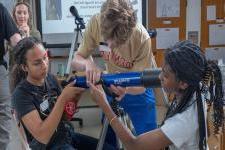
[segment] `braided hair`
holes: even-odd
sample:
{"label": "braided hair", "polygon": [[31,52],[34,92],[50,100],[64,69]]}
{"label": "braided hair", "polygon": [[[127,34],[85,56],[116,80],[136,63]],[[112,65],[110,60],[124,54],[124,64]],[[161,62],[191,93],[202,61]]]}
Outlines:
{"label": "braided hair", "polygon": [[16,46],[14,47],[13,51],[14,53],[15,63],[12,70],[11,75],[12,73],[12,85],[11,90],[13,91],[16,87],[18,83],[27,77],[27,72],[24,71],[22,67],[24,65],[26,65],[26,57],[27,51],[31,50],[35,45],[40,44],[41,44],[41,41],[34,37],[27,37],[18,42]]}
{"label": "braided hair", "polygon": [[189,41],[181,41],[176,44],[172,47],[167,50],[165,54],[165,64],[169,65],[177,80],[179,81],[183,81],[189,85],[183,92],[183,97],[179,102],[174,109],[170,108],[169,107],[165,120],[173,116],[178,113],[181,113],[186,110],[186,108],[190,106],[190,103],[194,93],[196,93],[196,100],[198,111],[199,135],[200,135],[199,148],[201,150],[206,149],[206,131],[204,111],[202,100],[202,94],[210,92],[210,99],[204,98],[209,106],[213,105],[213,109],[214,113],[213,117],[214,121],[213,124],[215,133],[218,133],[220,127],[224,127],[223,99],[222,80],[222,76],[220,70],[218,66],[215,62],[211,61],[207,61],[205,57],[201,51],[200,47],[194,44]]}

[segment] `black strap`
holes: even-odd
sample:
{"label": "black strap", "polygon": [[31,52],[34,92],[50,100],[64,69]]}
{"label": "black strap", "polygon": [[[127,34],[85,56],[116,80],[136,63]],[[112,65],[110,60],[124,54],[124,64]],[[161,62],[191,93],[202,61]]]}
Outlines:
{"label": "black strap", "polygon": [[197,102],[198,117],[199,129],[199,137],[200,135],[199,144],[199,149],[202,150],[206,150],[206,131],[205,120],[204,109],[202,100],[201,97],[200,99],[201,95],[200,91],[198,91],[196,92]]}

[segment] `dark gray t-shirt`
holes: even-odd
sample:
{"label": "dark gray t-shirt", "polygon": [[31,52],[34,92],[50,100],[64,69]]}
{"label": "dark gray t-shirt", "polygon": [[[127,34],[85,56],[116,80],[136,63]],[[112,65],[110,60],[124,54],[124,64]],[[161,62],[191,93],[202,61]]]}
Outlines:
{"label": "dark gray t-shirt", "polygon": [[[37,86],[33,85],[26,80],[24,80],[18,84],[16,88],[13,93],[12,99],[12,103],[17,115],[18,120],[22,123],[21,118],[32,111],[36,109],[38,112],[42,120],[46,119],[47,117],[50,113],[53,108],[58,96],[60,95],[61,91],[60,87],[57,82],[57,81],[53,75],[48,74],[48,76],[46,77],[44,85],[40,86]],[[67,134],[71,128],[68,128],[64,125],[68,123],[66,120],[62,119],[58,126],[57,131],[52,137],[50,141],[46,147],[50,146],[54,143],[58,144],[63,142],[67,142],[68,139]],[[33,147],[43,146],[43,144],[39,143],[29,132],[26,128],[25,126],[24,126],[26,134],[30,147],[35,146]]]}

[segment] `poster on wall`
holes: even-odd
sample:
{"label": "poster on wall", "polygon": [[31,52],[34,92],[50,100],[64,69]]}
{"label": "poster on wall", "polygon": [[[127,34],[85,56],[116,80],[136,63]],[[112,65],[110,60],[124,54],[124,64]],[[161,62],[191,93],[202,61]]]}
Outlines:
{"label": "poster on wall", "polygon": [[[71,6],[75,6],[77,10],[79,15],[84,19],[85,24],[87,24],[92,15],[93,15],[100,12],[101,6],[105,0],[41,0],[41,8],[42,28],[42,34],[61,33],[71,33],[74,31],[75,25],[74,18],[71,14],[69,10]],[[132,3],[135,10],[137,10],[138,21],[142,23],[142,1],[136,0],[131,0]]]}
{"label": "poster on wall", "polygon": [[209,27],[209,45],[213,46],[214,45],[225,45],[225,37],[224,39],[225,31],[225,24],[210,24]]}
{"label": "poster on wall", "polygon": [[157,0],[157,4],[155,5],[157,5],[156,12],[158,14],[156,14],[158,18],[165,17],[180,17],[180,0]]}
{"label": "poster on wall", "polygon": [[156,49],[166,49],[170,47],[175,44],[175,43],[179,41],[179,28],[157,28],[156,31],[157,29],[156,44]]}

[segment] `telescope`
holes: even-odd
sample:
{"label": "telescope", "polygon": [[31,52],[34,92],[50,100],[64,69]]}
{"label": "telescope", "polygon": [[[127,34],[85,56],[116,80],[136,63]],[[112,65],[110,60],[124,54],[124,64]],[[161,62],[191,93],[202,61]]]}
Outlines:
{"label": "telescope", "polygon": [[[111,85],[125,87],[134,86],[154,88],[161,87],[161,83],[159,77],[160,72],[161,74],[161,69],[149,69],[141,72],[129,72],[110,74],[102,74],[100,77],[100,79],[99,84],[103,84],[108,87]],[[74,86],[84,88],[88,88],[88,87],[85,76],[73,76],[67,81],[62,81],[62,85],[63,87],[67,85],[68,83],[73,82],[74,82]]]}

